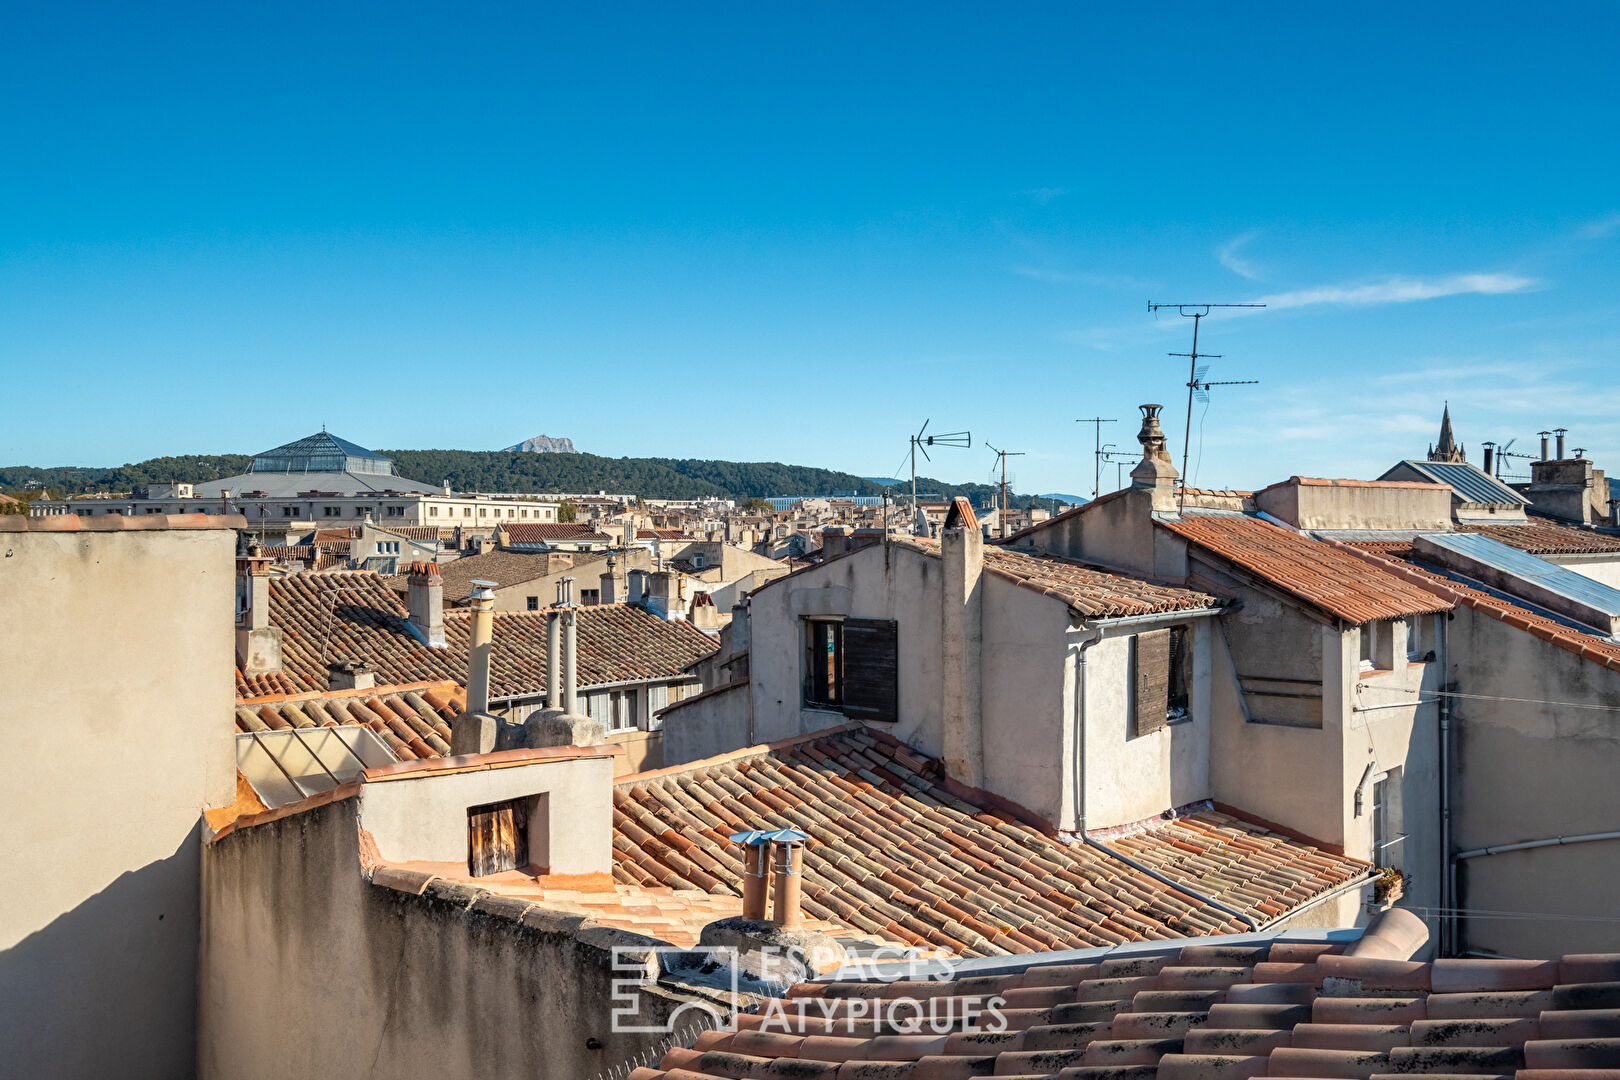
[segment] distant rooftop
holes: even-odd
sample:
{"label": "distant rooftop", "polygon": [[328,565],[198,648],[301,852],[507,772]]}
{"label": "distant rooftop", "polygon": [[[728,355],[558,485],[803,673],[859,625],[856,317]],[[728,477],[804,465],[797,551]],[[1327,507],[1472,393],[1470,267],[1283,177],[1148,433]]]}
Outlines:
{"label": "distant rooftop", "polygon": [[276,473],[344,472],[392,475],[391,459],[324,431],[255,455],[249,473]]}

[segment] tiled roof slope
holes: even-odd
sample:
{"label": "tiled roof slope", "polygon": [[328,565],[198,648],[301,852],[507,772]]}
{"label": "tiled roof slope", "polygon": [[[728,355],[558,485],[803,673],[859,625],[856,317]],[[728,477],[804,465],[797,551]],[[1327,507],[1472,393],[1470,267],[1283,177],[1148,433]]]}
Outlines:
{"label": "tiled roof slope", "polygon": [[[438,564],[446,601],[462,601],[471,594],[473,580],[493,581],[497,587],[506,587],[580,568],[584,587],[595,587],[602,568],[587,572],[592,563],[605,561],[606,554],[569,566],[554,553],[490,550],[480,554],[470,555]],[[387,584],[398,592],[407,589],[409,575],[403,573],[386,578]],[[548,607],[555,598],[547,595],[541,599]]]}
{"label": "tiled roof slope", "polygon": [[539,544],[554,540],[575,541],[580,540],[607,541],[610,537],[595,530],[592,526],[576,523],[521,523],[517,524],[501,524],[500,529],[507,534],[510,544]]}
{"label": "tiled roof slope", "polygon": [[[1095,848],[1056,840],[1027,810],[946,779],[939,763],[883,734],[857,725],[617,781],[615,796],[615,876],[626,883],[740,893],[741,863],[730,833],[769,825],[798,828],[814,837],[804,853],[804,908],[809,914],[918,945],[939,947],[965,955],[993,955],[1241,931],[1246,927],[1227,913],[1164,884]],[[1319,853],[1314,848],[1278,837],[1256,835],[1256,852],[1231,861],[1219,852],[1208,863],[1231,877],[1235,906],[1265,920],[1267,901],[1296,906],[1302,892],[1317,894],[1366,873],[1366,865]],[[1138,843],[1145,850],[1176,845],[1176,835],[1151,833]],[[1194,816],[1182,828],[1230,829],[1223,818]],[[1305,860],[1329,864],[1323,874]]]}
{"label": "tiled roof slope", "polygon": [[1051,555],[1021,552],[988,545],[984,550],[985,567],[992,572],[1020,584],[1063,600],[1087,616],[1102,617],[1135,615],[1202,608],[1218,604],[1217,597],[1196,590],[1174,587],[1103,571],[1080,562]]}
{"label": "tiled roof slope", "polygon": [[1409,543],[1404,545],[1355,544],[1368,561],[1381,563],[1412,581],[1484,616],[1513,626],[1558,647],[1620,672],[1620,644],[1596,633],[1583,630],[1524,605],[1423,566],[1411,560],[1412,550]]}
{"label": "tiled roof slope", "polygon": [[1620,553],[1620,535],[1579,528],[1546,521],[1529,521],[1522,524],[1507,524],[1463,526],[1458,531],[1479,533],[1531,554],[1540,555]]}
{"label": "tiled roof slope", "polygon": [[465,709],[465,691],[453,682],[446,682],[417,689],[390,689],[311,696],[237,704],[235,715],[238,733],[358,724],[368,726],[401,761],[449,756],[451,735],[450,722]]}
{"label": "tiled roof slope", "polygon": [[1157,523],[1193,544],[1228,561],[1250,575],[1301,600],[1320,611],[1353,624],[1448,610],[1452,604],[1400,577],[1382,571],[1336,545],[1312,539],[1285,528],[1249,517],[1203,517],[1163,520]]}
{"label": "tiled roof slope", "polygon": [[[1257,1077],[1388,1078],[1408,1074],[1554,1080],[1613,1080],[1620,1068],[1620,954],[1570,955],[1557,960],[1445,959],[1427,963],[1345,954],[1330,944],[1281,941],[1256,945],[1195,944],[1165,953],[1057,963],[951,981],[803,983],[789,990],[788,1008],[739,1016],[737,1032],[705,1031],[691,1048],[669,1049],[657,1068],[636,1068],[627,1080],[693,1080],[746,1077],[776,1080],[964,1080],[1005,1076],[1033,1080],[1239,1080]],[[921,1034],[901,1034],[870,1016],[875,1006],[904,1024],[917,1010],[883,1005],[900,997],[926,1003]],[[993,1034],[978,1008],[999,995],[1007,1029]],[[972,1001],[980,1030],[961,1032],[962,1006]],[[936,1034],[928,1025],[933,1016],[957,1021]]]}
{"label": "tiled roof slope", "polygon": [[[328,688],[328,665],[357,659],[374,669],[378,682],[387,685],[465,679],[470,612],[445,612],[446,649],[430,649],[410,632],[406,603],[375,573],[364,571],[295,574],[270,580],[270,624],[283,630],[281,673],[237,678],[238,697],[307,693]],[[667,622],[629,604],[578,608],[578,677],[581,686],[680,675],[682,668],[715,649],[715,642],[685,622]],[[543,691],[545,682],[545,611],[495,614],[491,670],[491,694],[502,697]]]}

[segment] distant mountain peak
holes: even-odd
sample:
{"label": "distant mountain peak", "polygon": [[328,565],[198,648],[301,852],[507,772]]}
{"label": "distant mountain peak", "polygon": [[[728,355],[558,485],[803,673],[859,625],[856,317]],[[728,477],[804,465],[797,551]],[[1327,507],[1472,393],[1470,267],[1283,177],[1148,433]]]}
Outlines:
{"label": "distant mountain peak", "polygon": [[578,453],[569,437],[551,437],[544,434],[523,441],[515,445],[505,448],[504,452],[567,453]]}

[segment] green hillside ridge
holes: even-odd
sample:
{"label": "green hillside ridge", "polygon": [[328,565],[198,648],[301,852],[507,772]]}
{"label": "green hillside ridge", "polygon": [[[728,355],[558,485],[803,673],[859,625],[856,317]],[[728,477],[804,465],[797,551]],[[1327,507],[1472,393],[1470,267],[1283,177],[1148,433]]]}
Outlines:
{"label": "green hillside ridge", "polygon": [[[605,457],[586,453],[554,454],[508,451],[427,450],[384,450],[399,475],[435,485],[447,482],[457,490],[545,494],[594,492],[631,493],[650,498],[691,498],[713,496],[741,501],[756,497],[828,495],[853,492],[862,495],[881,495],[884,487],[868,479],[833,470],[771,462],[738,462],[703,459]],[[16,491],[41,482],[54,494],[79,494],[99,492],[142,492],[147,484],[214,480],[246,472],[249,455],[189,455],[159,458],[115,467],[0,467],[0,491]],[[996,488],[982,483],[954,484],[919,476],[918,492],[947,497],[966,495],[977,505],[986,505]],[[889,490],[896,499],[909,492],[909,483]],[[1017,496],[1014,505],[1027,505],[1028,497]]]}

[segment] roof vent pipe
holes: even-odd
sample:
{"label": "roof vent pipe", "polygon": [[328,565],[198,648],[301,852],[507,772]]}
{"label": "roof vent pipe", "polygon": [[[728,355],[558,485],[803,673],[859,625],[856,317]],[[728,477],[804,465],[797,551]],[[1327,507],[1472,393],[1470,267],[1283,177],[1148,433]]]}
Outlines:
{"label": "roof vent pipe", "polygon": [[1549,460],[1549,440],[1550,432],[1544,430],[1538,433],[1540,440],[1540,460],[1544,461]]}
{"label": "roof vent pipe", "polygon": [[1493,470],[1493,463],[1494,443],[1486,442],[1483,448],[1483,466],[1482,471],[1488,475],[1494,475]]}
{"label": "roof vent pipe", "polygon": [[496,583],[482,580],[473,580],[474,591],[471,595],[471,629],[468,662],[468,687],[467,712],[475,713],[489,712],[490,660],[495,595],[493,591]]}
{"label": "roof vent pipe", "polygon": [[560,605],[563,609],[564,650],[563,673],[563,706],[567,714],[578,716],[577,672],[577,611],[573,598],[573,577],[563,577],[559,583]]}
{"label": "roof vent pipe", "polygon": [[1563,428],[1554,429],[1556,440],[1556,460],[1565,460],[1565,438],[1567,429]]}

